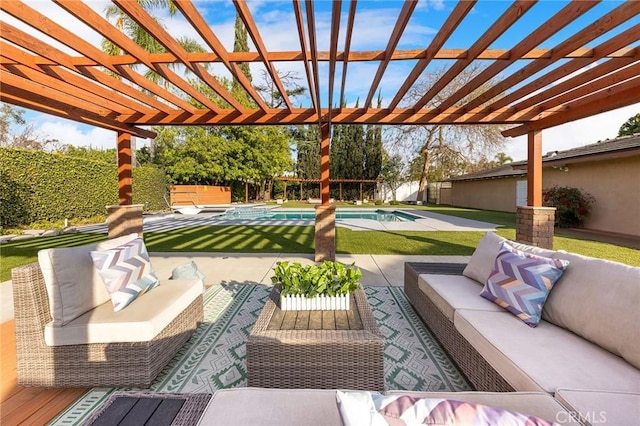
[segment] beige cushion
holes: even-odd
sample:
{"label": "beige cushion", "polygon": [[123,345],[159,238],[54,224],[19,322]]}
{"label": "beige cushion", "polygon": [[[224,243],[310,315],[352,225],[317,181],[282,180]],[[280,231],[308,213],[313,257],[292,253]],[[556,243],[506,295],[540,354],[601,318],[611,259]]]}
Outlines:
{"label": "beige cushion", "polygon": [[505,310],[490,301],[478,296],[483,287],[477,282],[464,276],[458,275],[446,275],[424,274],[419,276],[418,282],[418,286],[452,323],[454,320],[454,311],[458,309],[470,309],[487,310],[497,312],[501,312]]}
{"label": "beige cushion", "polygon": [[161,285],[132,302],[127,308],[115,313],[110,300],[75,319],[64,326],[56,326],[51,322],[45,326],[45,343],[50,346],[75,345],[79,344],[150,341],[193,302],[202,293],[202,285],[198,279],[162,280]]}
{"label": "beige cushion", "polygon": [[619,391],[640,392],[640,371],[621,358],[578,336],[562,328],[543,321],[535,328],[531,328],[509,313],[472,310],[458,310],[455,314],[454,323],[455,327],[510,385],[519,391],[542,391],[553,393],[559,388],[596,389]]}
{"label": "beige cushion", "polygon": [[535,416],[556,423],[558,418],[568,418],[568,422],[562,422],[563,425],[577,425],[580,424],[570,419],[570,414],[556,401],[549,394],[541,392],[416,392],[397,390],[385,392],[388,394],[399,394],[410,395],[420,398],[441,398],[476,403]]}
{"label": "beige cushion", "polygon": [[39,266],[42,272],[48,296],[49,306],[53,322],[57,326],[64,325],[88,311],[110,299],[109,295],[102,280],[94,267],[89,253],[93,250],[103,250],[112,248],[136,238],[138,234],[132,234],[96,244],[85,245],[77,247],[46,249],[38,251]]}
{"label": "beige cushion", "polygon": [[[508,240],[492,232],[487,232],[480,241],[463,272],[463,275],[468,277],[482,284],[484,284],[488,278],[493,267],[495,259],[503,242]],[[554,251],[515,242],[509,241],[509,244],[516,249],[522,251],[545,257],[552,257]]]}
{"label": "beige cushion", "polygon": [[556,392],[555,398],[577,417],[583,420],[584,423],[590,425],[609,425],[613,426],[624,425],[636,425],[640,423],[640,393],[607,392],[594,390],[573,390],[561,389]]}
{"label": "beige cushion", "polygon": [[626,265],[620,263],[573,254],[557,252],[553,258],[568,260],[570,264],[551,292],[543,311],[543,319],[567,329],[583,337],[617,355],[621,356],[637,368],[640,368],[640,268]]}
{"label": "beige cushion", "polygon": [[259,425],[266,426],[270,425],[279,426],[284,424],[305,426],[304,425],[342,426],[341,418],[337,407],[335,390],[270,389],[254,388],[234,388],[218,390],[212,397],[198,424],[205,426],[228,425]]}

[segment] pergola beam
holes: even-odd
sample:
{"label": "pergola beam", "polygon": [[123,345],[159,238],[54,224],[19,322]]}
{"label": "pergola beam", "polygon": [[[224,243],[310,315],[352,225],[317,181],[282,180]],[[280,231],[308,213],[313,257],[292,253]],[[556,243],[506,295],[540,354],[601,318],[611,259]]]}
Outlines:
{"label": "pergola beam", "polygon": [[[359,62],[382,61],[385,57],[385,50],[345,52],[347,50],[337,53],[337,61]],[[419,61],[428,58],[429,49],[421,49],[397,50],[391,54],[391,61]],[[465,59],[469,57],[469,49],[441,49],[433,56],[429,56],[429,60],[452,60]],[[294,62],[303,60],[305,55],[298,51],[274,51],[267,54],[269,62]],[[511,57],[509,49],[488,49],[478,55],[474,60],[487,61],[508,61]],[[262,62],[261,56],[256,52],[226,52],[229,63],[252,62]],[[187,53],[188,62],[211,63],[224,63],[218,54],[210,52]],[[151,53],[148,60],[153,63],[173,64],[182,62],[172,53]],[[114,65],[133,65],[142,63],[131,55],[123,54],[124,55],[104,58],[107,64]],[[533,50],[522,56],[523,60],[549,59],[553,58],[553,49],[540,48]],[[562,59],[590,59],[597,53],[595,48],[579,48],[563,57]],[[636,49],[632,47],[626,47],[605,56],[609,58],[622,58],[632,56]],[[99,63],[83,56],[73,56],[73,64],[77,66],[98,66]],[[317,55],[319,62],[328,62],[330,58],[330,51],[318,51]],[[38,64],[47,65],[52,64],[47,59],[41,58]],[[468,4],[468,0],[461,3]]]}
{"label": "pergola beam", "polygon": [[[186,52],[182,46],[155,20],[135,1],[113,0],[116,5],[127,14],[170,52],[180,59],[181,62],[202,81],[206,84],[232,107],[238,110],[244,109],[234,97],[212,76],[200,64],[189,62],[186,58]],[[215,112],[219,112],[220,108],[216,103],[178,76],[166,66],[159,65],[151,69],[157,72],[190,96],[208,108]],[[117,31],[111,31],[110,37],[116,37]]]}
{"label": "pergola beam", "polygon": [[322,123],[322,117],[321,108],[322,108],[320,91],[319,80],[319,73],[317,51],[318,53],[317,47],[315,23],[313,4],[312,0],[306,0],[305,7],[307,18],[307,26],[309,37],[310,49],[312,65],[312,72],[314,84],[314,88],[316,99],[316,105],[318,119],[318,123]]}
{"label": "pergola beam", "polygon": [[[576,33],[554,48],[552,57],[548,59],[539,59],[527,65],[518,71],[503,79],[495,85],[463,106],[468,109],[477,107],[497,96],[502,92],[505,91],[564,57],[568,53],[574,50],[578,47],[593,40],[640,13],[640,2],[633,1],[622,4],[604,16],[596,20],[591,24]],[[634,42],[633,38],[630,34],[626,40],[628,44]]]}
{"label": "pergola beam", "polygon": [[252,39],[257,50],[263,60],[266,69],[277,88],[288,110],[292,110],[292,105],[288,95],[282,83],[281,79],[272,63],[268,59],[268,52],[261,37],[257,27],[247,5],[244,1],[233,0],[239,15],[247,29],[249,35]]}
{"label": "pergola beam", "polygon": [[372,82],[366,99],[364,104],[364,108],[369,108],[371,104],[374,95],[390,62],[392,53],[394,52],[415,9],[417,5],[417,0],[405,0],[384,52],[385,57],[380,63]]}
{"label": "pergola beam", "polygon": [[541,130],[547,128],[553,127],[563,123],[573,121],[616,109],[632,104],[639,101],[640,85],[640,77],[637,77],[618,85],[588,96],[563,106],[563,112],[551,115],[547,115],[540,119],[502,132],[502,135],[506,137],[514,137],[523,135],[531,131]]}
{"label": "pergola beam", "polygon": [[[39,90],[42,86],[26,84],[15,86],[5,81],[5,73],[2,73],[2,92],[0,92],[0,101],[9,103],[55,116],[110,130],[121,131],[143,138],[155,138],[157,133],[142,129],[96,114],[86,109],[68,104],[62,100],[63,96],[58,97],[59,100],[49,99],[43,94],[34,93],[33,90]],[[77,104],[78,100],[72,101]]]}
{"label": "pergola beam", "polygon": [[[343,55],[342,60],[343,63],[342,68],[342,75],[340,97],[340,102],[339,107],[345,106],[345,95],[347,71],[349,62],[348,58],[350,53],[353,30],[357,5],[357,0],[350,0],[350,6],[348,15],[346,32],[345,37],[345,46]],[[329,105],[330,107],[333,105]]]}
{"label": "pergola beam", "polygon": [[[181,12],[212,50],[217,55],[234,77],[257,104],[259,108],[265,111],[269,108],[265,102],[252,85],[237,63],[229,60],[229,54],[201,15],[197,11],[194,6],[190,1],[178,0],[173,0],[174,4]],[[197,62],[190,59],[189,62]],[[190,54],[186,54],[188,59]]]}
{"label": "pergola beam", "polygon": [[[183,124],[187,125],[204,124],[214,125],[221,124],[242,124],[249,121],[255,125],[285,125],[318,123],[318,113],[323,117],[331,116],[333,124],[464,124],[481,124],[496,123],[495,119],[506,114],[511,115],[515,113],[508,108],[499,109],[477,121],[476,117],[480,109],[464,112],[451,109],[443,112],[425,109],[415,112],[411,109],[398,109],[391,111],[384,108],[335,108],[331,110],[324,108],[319,111],[311,108],[297,108],[290,112],[282,111],[277,111],[266,113],[257,112],[240,114],[235,113],[211,115],[204,111],[193,114],[180,113],[162,116],[122,117],[123,122],[135,121],[147,125],[160,125]],[[500,124],[511,124],[521,122],[513,118],[500,119]],[[563,107],[557,107],[550,112],[562,111]]]}
{"label": "pergola beam", "polygon": [[[340,21],[342,2],[341,0],[334,0],[332,3],[331,37],[330,44],[329,78],[328,91],[328,105],[333,108],[333,96],[335,77],[336,62],[337,54],[338,38],[340,25]],[[330,115],[327,119],[331,120]]]}
{"label": "pergola beam", "polygon": [[[442,46],[472,9],[477,0],[466,1],[458,2],[456,6],[434,38],[428,48],[423,51],[424,57],[419,58],[418,62],[414,67],[392,100],[389,106],[390,109],[395,109],[406,93],[417,80],[428,65],[441,51]],[[448,59],[458,59],[458,57]]]}
{"label": "pergola beam", "polygon": [[447,97],[443,102],[438,105],[438,109],[445,109],[454,106],[457,102],[471,94],[483,84],[500,73],[516,61],[525,54],[540,44],[540,42],[546,40],[554,34],[598,4],[600,0],[591,1],[579,0],[573,0],[557,13],[550,19],[546,21],[539,27],[528,35],[510,50],[509,59],[501,61],[496,61],[483,70],[454,93]]}
{"label": "pergola beam", "polygon": [[300,1],[293,0],[293,5],[297,28],[303,58],[303,64],[306,74],[310,97],[313,108],[316,111],[320,109],[319,99],[316,93],[316,83],[314,79],[309,60],[310,55],[308,51],[309,49],[307,45],[305,33],[305,28]]}
{"label": "pergola beam", "polygon": [[506,31],[532,7],[533,7],[537,0],[521,0],[513,3],[479,39],[474,44],[469,50],[469,57],[456,61],[454,65],[448,68],[444,74],[427,92],[412,108],[416,111],[421,109],[428,103],[455,78],[476,58],[479,53],[483,51],[500,36]]}

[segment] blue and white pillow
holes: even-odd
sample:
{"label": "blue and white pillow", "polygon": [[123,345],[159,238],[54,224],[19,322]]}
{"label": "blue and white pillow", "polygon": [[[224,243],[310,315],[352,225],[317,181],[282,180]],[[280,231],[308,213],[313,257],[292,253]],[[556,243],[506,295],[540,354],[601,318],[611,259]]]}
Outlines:
{"label": "blue and white pillow", "polygon": [[532,327],[537,326],[540,320],[544,304],[554,284],[559,280],[569,263],[568,261],[543,257],[517,250],[507,243],[503,242],[494,263],[494,267],[489,276],[480,295],[504,308],[515,315],[528,325]]}

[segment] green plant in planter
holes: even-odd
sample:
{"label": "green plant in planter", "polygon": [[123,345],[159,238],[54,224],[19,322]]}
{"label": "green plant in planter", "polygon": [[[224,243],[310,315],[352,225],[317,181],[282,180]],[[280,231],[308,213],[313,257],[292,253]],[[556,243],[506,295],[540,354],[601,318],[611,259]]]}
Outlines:
{"label": "green plant in planter", "polygon": [[329,261],[325,261],[319,265],[308,265],[304,266],[298,262],[281,261],[277,263],[274,269],[274,274],[271,278],[273,284],[280,283],[281,295],[300,295],[310,298],[321,295],[333,296],[352,293],[358,288],[362,273],[354,264],[347,266],[341,263]]}

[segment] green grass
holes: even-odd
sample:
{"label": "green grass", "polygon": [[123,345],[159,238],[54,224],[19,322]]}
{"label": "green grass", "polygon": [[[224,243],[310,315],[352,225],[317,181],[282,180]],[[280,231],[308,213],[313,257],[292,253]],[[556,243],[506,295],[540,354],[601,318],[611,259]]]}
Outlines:
{"label": "green grass", "polygon": [[2,244],[0,247],[0,283],[11,279],[10,273],[11,269],[37,261],[37,254],[39,250],[47,248],[66,247],[76,246],[93,243],[106,240],[107,236],[103,234],[93,234],[75,233],[49,237],[43,237],[26,240],[13,243]]}
{"label": "green grass", "polygon": [[[255,253],[314,253],[314,226],[276,226],[264,225],[259,226],[205,226],[185,228],[163,232],[148,232],[144,234],[148,250],[152,252],[232,252]],[[471,255],[484,232],[463,232],[441,231],[430,232],[412,231],[354,231],[340,227],[336,227],[336,248],[338,253],[355,254],[436,255]],[[37,251],[46,248],[75,246],[105,240],[106,236],[102,234],[87,234],[77,233],[11,243],[0,246],[0,282],[9,280],[11,268],[37,261]],[[558,235],[554,239],[554,248],[590,256],[612,260],[640,267],[640,250]],[[484,213],[479,216],[461,216],[488,221],[498,222],[499,212]],[[509,239],[515,238],[514,228],[500,228],[496,233]],[[505,215],[503,222],[509,221]]]}

